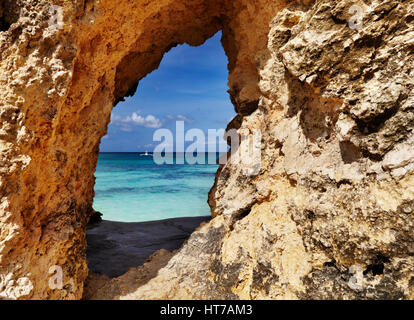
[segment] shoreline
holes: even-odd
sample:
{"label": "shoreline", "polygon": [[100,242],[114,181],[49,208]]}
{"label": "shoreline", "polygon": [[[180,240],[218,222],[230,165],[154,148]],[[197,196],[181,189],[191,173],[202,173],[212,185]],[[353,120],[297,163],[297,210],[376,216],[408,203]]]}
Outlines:
{"label": "shoreline", "polygon": [[111,278],[118,277],[124,274],[131,268],[135,268],[141,266],[155,252],[162,249],[173,251],[179,249],[182,245],[197,228],[204,222],[211,220],[211,216],[205,216],[201,217],[194,217],[174,218],[161,220],[142,222],[125,222],[102,220],[101,222],[88,225],[86,233],[87,243],[87,257],[89,270],[94,273],[105,275]]}

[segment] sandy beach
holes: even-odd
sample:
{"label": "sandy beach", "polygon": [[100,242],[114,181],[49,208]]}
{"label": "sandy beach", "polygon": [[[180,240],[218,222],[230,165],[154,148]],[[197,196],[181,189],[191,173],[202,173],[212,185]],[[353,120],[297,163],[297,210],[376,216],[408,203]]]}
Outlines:
{"label": "sandy beach", "polygon": [[88,226],[87,235],[87,256],[89,269],[95,273],[106,275],[110,277],[117,277],[127,272],[130,268],[142,265],[150,255],[161,249],[165,249],[171,251],[178,249],[197,227],[203,222],[210,220],[210,217],[191,217],[187,218],[179,218],[148,222],[130,223],[109,221],[105,221]]}

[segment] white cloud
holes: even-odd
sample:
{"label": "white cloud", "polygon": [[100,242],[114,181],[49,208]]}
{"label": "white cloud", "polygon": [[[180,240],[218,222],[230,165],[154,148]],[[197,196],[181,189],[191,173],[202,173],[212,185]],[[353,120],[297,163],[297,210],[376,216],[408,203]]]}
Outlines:
{"label": "white cloud", "polygon": [[194,120],[187,117],[183,115],[171,116],[173,115],[167,115],[166,117],[170,120],[174,120],[183,121],[187,123],[193,123],[194,121]]}
{"label": "white cloud", "polygon": [[153,115],[149,115],[145,117],[138,115],[138,113],[134,112],[131,116],[125,117],[124,122],[128,123],[132,123],[138,126],[140,126],[150,128],[160,128],[162,125],[161,121]]}
{"label": "white cloud", "polygon": [[121,131],[126,132],[131,132],[133,131],[131,127],[123,125],[122,125],[120,129]]}
{"label": "white cloud", "polygon": [[182,121],[190,123],[194,122],[194,120],[188,118],[182,115],[178,115],[177,118],[178,120],[182,120]]}
{"label": "white cloud", "polygon": [[121,130],[126,131],[130,130],[130,129],[126,124],[134,125],[149,128],[159,128],[163,125],[162,124],[161,120],[152,115],[143,116],[139,115],[139,111],[135,112],[133,112],[132,115],[123,118],[117,115],[112,115],[111,120],[111,122],[117,125],[121,125]]}

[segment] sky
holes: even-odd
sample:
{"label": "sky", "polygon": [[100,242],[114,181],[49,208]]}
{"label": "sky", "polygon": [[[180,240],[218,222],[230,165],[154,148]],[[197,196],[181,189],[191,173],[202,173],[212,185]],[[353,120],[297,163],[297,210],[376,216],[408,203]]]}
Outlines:
{"label": "sky", "polygon": [[[220,42],[221,31],[201,46],[197,47],[191,47],[185,44],[174,48],[165,54],[159,68],[140,81],[137,91],[133,97],[126,98],[126,102],[121,102],[113,109],[107,135],[101,140],[100,152],[151,152],[161,144],[167,145],[166,141],[153,141],[153,137],[156,130],[163,129],[170,129],[175,137],[176,122],[180,121],[184,126],[185,134],[191,129],[200,129],[207,135],[208,129],[225,129],[227,125],[235,115],[234,109],[227,92],[228,73],[227,68],[228,61]],[[171,147],[175,151],[182,152],[177,144],[174,139]],[[194,139],[185,143],[184,149],[198,139]],[[199,139],[198,144],[206,144],[209,142]]]}

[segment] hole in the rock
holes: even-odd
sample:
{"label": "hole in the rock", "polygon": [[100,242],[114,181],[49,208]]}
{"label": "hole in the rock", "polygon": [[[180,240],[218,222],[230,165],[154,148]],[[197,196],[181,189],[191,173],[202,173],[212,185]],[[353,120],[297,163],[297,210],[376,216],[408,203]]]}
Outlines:
{"label": "hole in the rock", "polygon": [[0,1],[0,31],[7,31],[13,23],[15,23],[19,18],[19,9],[18,5],[15,0],[3,0],[5,1]]}
{"label": "hole in the rock", "polygon": [[353,144],[349,142],[341,142],[340,145],[341,155],[344,162],[344,163],[349,164],[357,161],[362,157],[361,152],[358,147],[357,147]]}
{"label": "hole in the rock", "polygon": [[389,263],[390,261],[389,259],[383,256],[378,256],[373,264],[367,266],[363,273],[365,275],[372,274],[373,276],[380,275],[384,274],[384,265],[385,263]]}
{"label": "hole in the rock", "polygon": [[378,264],[374,264],[367,266],[366,270],[363,272],[365,276],[371,272],[374,276],[383,274],[384,268],[384,264],[382,263]]}
{"label": "hole in the rock", "polygon": [[307,218],[307,219],[312,220],[315,218],[315,212],[310,210],[305,210],[305,214]]}
{"label": "hole in the rock", "polygon": [[330,267],[337,268],[336,263],[336,261],[329,261],[324,263],[324,267]]}
{"label": "hole in the rock", "polygon": [[237,222],[242,220],[250,214],[251,212],[252,205],[251,205],[246,208],[233,216],[233,221],[231,225],[230,226],[230,230],[233,231],[234,229],[234,227]]}
{"label": "hole in the rock", "polygon": [[[215,145],[211,145],[212,140],[208,138],[208,129],[224,130],[235,114],[227,92],[227,58],[220,43],[221,31],[200,47],[179,46],[170,50],[164,57],[159,68],[140,81],[135,95],[118,104],[113,111],[107,135],[102,139],[96,172],[94,208],[97,213],[93,215],[87,231],[87,254],[89,269],[93,272],[115,277],[122,275],[131,268],[141,266],[151,254],[161,249],[172,251],[178,249],[201,223],[210,219],[211,212],[207,203],[209,190],[213,185],[218,166],[216,162],[222,149],[227,150],[227,143],[217,136]],[[194,165],[183,151],[198,155]],[[171,132],[173,140],[167,141],[168,135],[163,135],[159,142],[154,136]],[[157,164],[159,157],[165,157],[167,164]],[[153,151],[161,151],[156,157]]]}
{"label": "hole in the rock", "polygon": [[379,131],[385,126],[386,122],[387,121],[393,117],[399,110],[399,104],[396,104],[395,106],[374,117],[373,118],[366,121],[363,121],[359,119],[356,120],[357,124],[359,130],[362,134],[367,135],[378,132]]}

